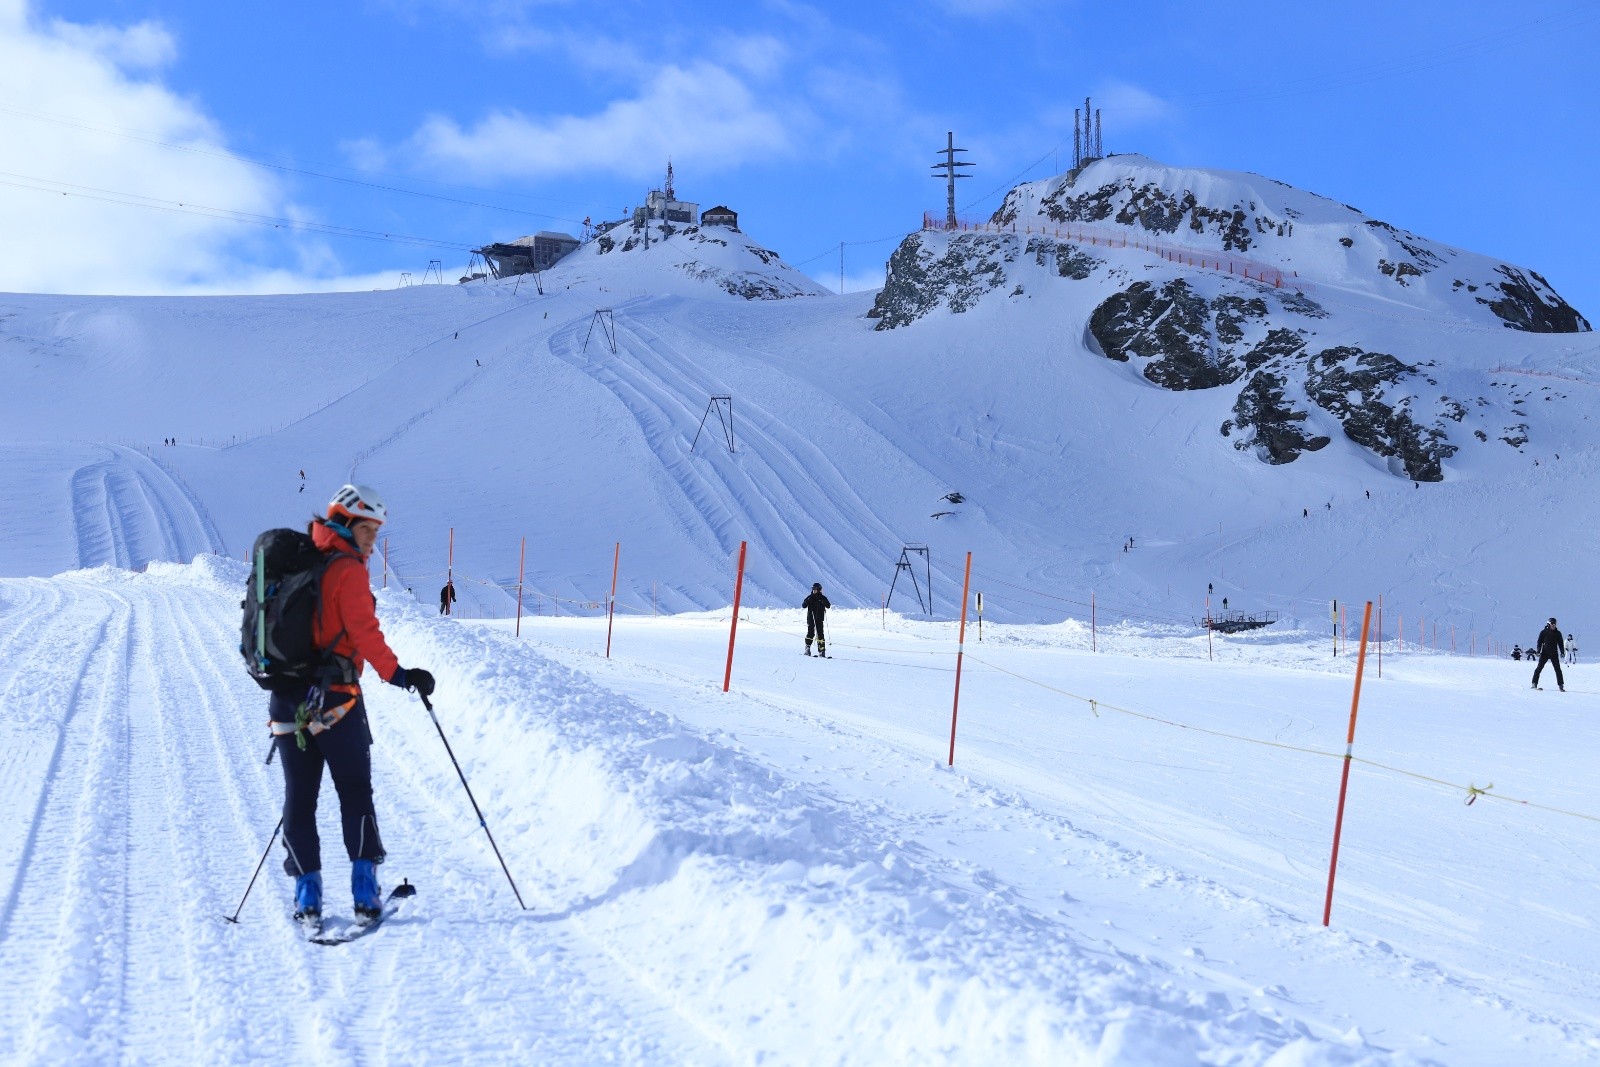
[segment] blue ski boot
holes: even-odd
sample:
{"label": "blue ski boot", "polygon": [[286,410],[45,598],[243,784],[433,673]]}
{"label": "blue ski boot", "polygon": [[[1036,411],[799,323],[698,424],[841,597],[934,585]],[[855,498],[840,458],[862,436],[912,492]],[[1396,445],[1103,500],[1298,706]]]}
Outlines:
{"label": "blue ski boot", "polygon": [[293,917],[297,920],[309,923],[319,923],[321,918],[322,894],[322,882],[320,870],[297,876],[295,890],[296,910]]}
{"label": "blue ski boot", "polygon": [[382,911],[381,891],[377,879],[374,861],[365,859],[353,860],[351,878],[355,913],[359,920],[370,920],[380,915]]}

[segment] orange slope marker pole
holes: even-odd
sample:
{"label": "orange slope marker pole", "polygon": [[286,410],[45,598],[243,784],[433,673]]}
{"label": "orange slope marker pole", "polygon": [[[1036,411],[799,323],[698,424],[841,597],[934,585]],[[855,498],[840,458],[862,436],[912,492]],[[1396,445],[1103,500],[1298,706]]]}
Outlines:
{"label": "orange slope marker pole", "polygon": [[608,603],[608,627],[606,649],[606,658],[609,658],[612,640],[612,629],[614,617],[615,596],[620,556],[620,541],[615,548],[613,574],[610,597]]}
{"label": "orange slope marker pole", "polygon": [[728,693],[731,682],[731,674],[739,610],[742,592],[742,583],[745,566],[747,542],[741,540],[737,569],[729,643],[723,690]]}
{"label": "orange slope marker pole", "polygon": [[964,653],[964,639],[970,583],[970,575],[972,555],[970,550],[966,556],[958,646],[948,765],[953,766],[961,678]]}
{"label": "orange slope marker pole", "polygon": [[1372,614],[1372,602],[1368,601],[1365,608],[1348,731],[1346,752],[1344,756],[1341,782],[1330,861],[1323,921],[1325,927],[1329,926],[1340,840],[1351,764],[1359,701],[1367,644],[1368,629]]}
{"label": "orange slope marker pole", "polygon": [[525,570],[525,552],[526,540],[523,536],[519,553],[519,572],[515,636],[520,636],[520,620],[522,613]]}

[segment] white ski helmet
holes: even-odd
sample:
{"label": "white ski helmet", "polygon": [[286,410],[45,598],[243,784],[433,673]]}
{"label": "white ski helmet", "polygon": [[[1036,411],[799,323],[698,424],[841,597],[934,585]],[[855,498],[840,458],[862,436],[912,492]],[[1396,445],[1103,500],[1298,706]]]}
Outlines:
{"label": "white ski helmet", "polygon": [[363,520],[372,521],[381,525],[386,521],[387,509],[380,496],[370,487],[346,483],[334,495],[328,506],[327,518],[349,522]]}

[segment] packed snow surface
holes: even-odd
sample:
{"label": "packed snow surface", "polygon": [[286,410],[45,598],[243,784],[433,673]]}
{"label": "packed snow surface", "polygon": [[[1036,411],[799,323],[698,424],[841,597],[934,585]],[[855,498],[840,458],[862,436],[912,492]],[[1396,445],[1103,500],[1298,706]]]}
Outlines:
{"label": "packed snow surface", "polygon": [[[534,280],[309,297],[148,299],[0,296],[0,811],[0,1063],[1026,1063],[1116,1065],[1566,1064],[1600,1059],[1596,690],[1581,655],[1564,694],[1489,649],[1529,644],[1550,614],[1589,651],[1598,527],[1595,335],[1510,331],[1448,277],[1384,276],[1313,244],[1347,210],[1263,184],[1258,203],[1284,219],[1248,253],[1279,256],[1334,310],[1317,342],[1431,355],[1426,372],[1464,411],[1439,483],[1417,484],[1326,423],[1330,444],[1284,465],[1267,465],[1219,433],[1234,401],[1209,388],[1170,391],[1093,349],[1087,327],[1105,286],[1187,270],[1136,247],[1094,247],[1103,278],[1083,283],[1019,257],[1026,284],[875,331],[871,296],[830,297],[743,234],[616,231]],[[378,486],[391,511],[372,572],[380,617],[403,663],[437,674],[436,712],[528,908],[519,908],[434,725],[416,698],[367,678],[387,885],[409,878],[420,895],[373,936],[337,949],[303,944],[293,927],[278,846],[231,924],[278,817],[281,771],[266,765],[265,703],[236,653],[245,554],[263,528],[303,525],[347,479]],[[1321,920],[1365,601],[1374,612],[1330,927]],[[799,603],[814,580],[831,596],[829,659],[805,658]],[[1229,637],[1195,623],[1227,608],[1281,616],[1275,626]],[[1367,258],[1423,239],[1362,223]],[[740,545],[748,549],[731,683],[724,691]],[[958,623],[967,552],[986,616]],[[1236,283],[1198,267],[1185,275],[1203,295]],[[461,594],[454,619],[433,611],[447,574]],[[329,861],[332,909],[343,909],[344,862]],[[1265,180],[1216,172],[1227,198]],[[1429,243],[1441,262],[1493,262]],[[1051,184],[1015,194],[1036,215]],[[950,765],[958,647],[961,711]],[[615,629],[605,620],[618,555]]]}
{"label": "packed snow surface", "polygon": [[[413,696],[371,683],[376,791],[389,855],[382,876],[420,886],[415,903],[369,938],[337,949],[302,943],[275,847],[236,924],[228,925],[276,819],[279,769],[263,765],[265,700],[237,667],[237,606],[245,565],[205,555],[195,563],[0,581],[5,821],[0,828],[0,1061],[9,1063],[484,1062],[1239,1064],[1582,1063],[1600,1054],[1594,926],[1596,823],[1504,797],[1593,812],[1594,691],[1572,667],[1568,694],[1521,691],[1523,669],[1505,662],[1410,651],[1367,661],[1351,789],[1331,928],[1319,924],[1354,664],[1309,634],[1218,641],[1154,631],[991,625],[967,635],[954,768],[947,766],[956,627],[870,612],[834,613],[828,659],[804,658],[798,611],[756,610],[740,621],[730,692],[721,692],[730,615],[619,616],[608,641],[605,619],[539,616],[513,623],[451,621],[380,589],[380,613],[402,660],[437,672],[436,714],[526,903],[520,910],[430,719]],[[327,868],[330,909],[347,914],[342,857]],[[326,840],[337,840],[331,790],[321,819]],[[1467,784],[1491,790],[1469,807]]]}

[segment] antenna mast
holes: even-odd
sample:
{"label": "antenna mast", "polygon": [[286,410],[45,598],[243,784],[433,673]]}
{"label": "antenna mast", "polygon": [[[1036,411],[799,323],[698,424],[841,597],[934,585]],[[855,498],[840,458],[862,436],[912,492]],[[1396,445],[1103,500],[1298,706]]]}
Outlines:
{"label": "antenna mast", "polygon": [[956,225],[955,196],[956,182],[957,178],[967,178],[971,175],[958,172],[957,168],[972,167],[973,163],[955,160],[955,153],[965,153],[967,149],[954,147],[952,130],[947,135],[947,147],[939,153],[945,157],[944,161],[933,165],[933,176],[947,178],[947,206],[946,229],[954,229]]}
{"label": "antenna mast", "polygon": [[665,183],[663,191],[667,200],[675,200],[674,178],[672,162],[669,156],[667,167]]}

